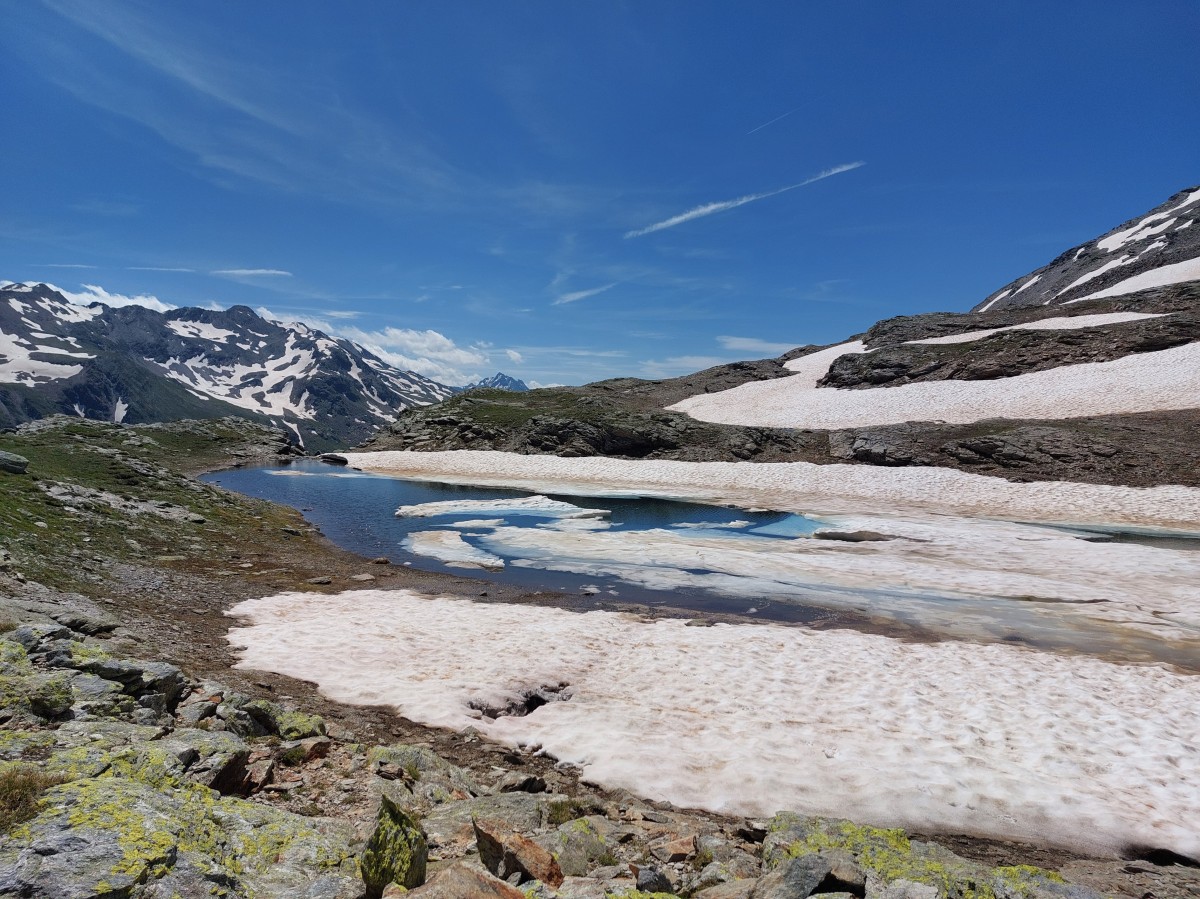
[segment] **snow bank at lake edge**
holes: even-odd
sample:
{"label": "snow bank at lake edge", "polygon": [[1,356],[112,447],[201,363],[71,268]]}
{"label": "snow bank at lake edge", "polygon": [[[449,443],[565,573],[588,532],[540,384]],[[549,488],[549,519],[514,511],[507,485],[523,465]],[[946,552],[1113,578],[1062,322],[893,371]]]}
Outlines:
{"label": "snow bank at lake edge", "polygon": [[[391,705],[408,718],[433,726],[476,727],[499,742],[540,745],[599,784],[689,806],[736,814],[768,814],[780,808],[920,829],[1047,842],[1089,851],[1116,851],[1133,843],[1200,855],[1200,795],[1187,775],[1200,765],[1200,696],[1195,679],[1152,666],[1122,665],[1001,646],[914,644],[847,631],[816,632],[775,626],[737,625],[691,628],[676,619],[649,623],[613,612],[585,613],[367,590],[332,595],[286,594],[242,602],[229,612],[249,623],[229,635],[247,667],[315,681],[336,702]],[[522,692],[555,683],[570,683],[569,701],[548,704],[525,718],[480,719],[471,704],[501,706]]]}

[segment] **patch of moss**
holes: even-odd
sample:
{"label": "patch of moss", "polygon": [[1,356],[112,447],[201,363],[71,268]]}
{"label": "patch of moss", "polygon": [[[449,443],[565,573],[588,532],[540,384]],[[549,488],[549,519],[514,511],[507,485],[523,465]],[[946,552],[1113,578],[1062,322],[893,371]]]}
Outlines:
{"label": "patch of moss", "polygon": [[680,899],[677,895],[672,893],[652,892],[646,892],[633,889],[623,891],[606,893],[606,899]]}
{"label": "patch of moss", "polygon": [[578,801],[571,799],[564,800],[553,800],[547,804],[546,809],[547,823],[553,827],[557,827],[568,822],[586,815],[588,810]]}
{"label": "patch of moss", "polygon": [[307,714],[299,712],[288,712],[284,711],[278,716],[276,723],[280,737],[286,740],[293,740],[325,735],[325,722],[320,716]]}

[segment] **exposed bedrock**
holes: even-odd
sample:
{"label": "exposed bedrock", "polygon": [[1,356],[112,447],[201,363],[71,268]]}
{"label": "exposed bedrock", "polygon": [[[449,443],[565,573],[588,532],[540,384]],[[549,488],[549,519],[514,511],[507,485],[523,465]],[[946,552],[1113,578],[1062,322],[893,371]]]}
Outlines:
{"label": "exposed bedrock", "polygon": [[1200,339],[1200,312],[1186,311],[1153,318],[1071,330],[1005,330],[970,342],[943,344],[903,343],[883,346],[869,353],[845,355],[836,359],[818,386],[841,388],[891,387],[915,382],[953,380],[987,380],[1003,378],[1069,365],[1110,361],[1134,354],[1168,349]]}

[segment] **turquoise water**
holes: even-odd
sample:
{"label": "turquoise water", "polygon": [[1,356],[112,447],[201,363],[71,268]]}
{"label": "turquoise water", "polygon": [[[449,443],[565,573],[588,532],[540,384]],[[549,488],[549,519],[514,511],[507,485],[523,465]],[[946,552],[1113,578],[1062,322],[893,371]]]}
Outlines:
{"label": "turquoise water", "polygon": [[[249,467],[213,473],[201,479],[237,492],[297,508],[336,545],[370,558],[386,555],[394,564],[408,564],[421,569],[520,586],[533,591],[578,593],[587,588],[600,587],[599,600],[635,602],[741,614],[748,613],[781,620],[803,621],[824,615],[825,611],[795,603],[774,602],[768,597],[752,603],[702,591],[651,590],[616,578],[587,576],[510,565],[498,570],[477,570],[455,567],[403,548],[404,538],[415,532],[446,529],[463,533],[456,522],[501,517],[506,525],[532,527],[545,522],[546,516],[473,511],[433,517],[396,518],[395,511],[399,506],[451,501],[504,500],[535,495],[524,491],[400,479],[304,461],[285,466]],[[818,521],[790,513],[758,512],[656,498],[579,497],[546,493],[540,494],[581,508],[607,511],[612,531],[634,531],[685,526],[693,533],[717,535],[751,534],[766,539],[789,539],[808,534],[822,526]],[[482,546],[467,527],[463,540]]]}

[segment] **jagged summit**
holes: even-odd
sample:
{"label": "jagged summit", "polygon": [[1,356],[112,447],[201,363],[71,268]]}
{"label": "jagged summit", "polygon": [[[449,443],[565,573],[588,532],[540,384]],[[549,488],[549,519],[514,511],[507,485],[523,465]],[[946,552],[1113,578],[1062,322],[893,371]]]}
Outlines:
{"label": "jagged summit", "polygon": [[518,392],[524,392],[530,389],[522,380],[514,378],[502,372],[497,372],[496,374],[488,378],[469,384],[462,388],[463,391],[484,388],[497,389]]}
{"label": "jagged summit", "polygon": [[1200,280],[1200,185],[1182,191],[1144,215],[1126,222],[1096,239],[1066,251],[1047,265],[1009,283],[973,308],[972,312],[994,311],[1025,306],[1055,306],[1132,293],[1154,287]]}
{"label": "jagged summit", "polygon": [[299,324],[286,325],[267,320],[245,305],[223,310],[183,308],[160,312],[140,306],[74,305],[49,284],[7,284],[0,287],[0,425],[10,425],[60,412],[101,420],[133,423],[240,415],[290,428],[300,444],[348,446],[363,440],[408,407],[433,403],[452,395],[454,389],[412,372],[395,368],[357,344]]}

